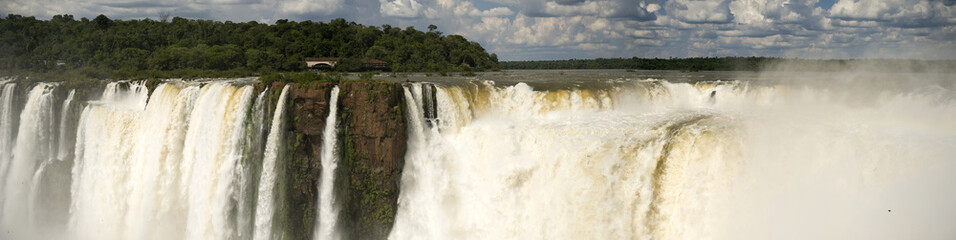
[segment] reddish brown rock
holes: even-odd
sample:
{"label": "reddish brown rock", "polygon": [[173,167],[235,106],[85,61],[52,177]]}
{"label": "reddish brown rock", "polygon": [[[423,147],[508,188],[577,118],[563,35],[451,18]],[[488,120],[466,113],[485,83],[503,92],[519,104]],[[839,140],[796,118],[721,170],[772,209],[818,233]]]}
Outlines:
{"label": "reddish brown rock", "polygon": [[381,81],[362,81],[360,82],[345,82],[340,85],[342,98],[340,121],[346,128],[341,134],[340,145],[344,154],[339,166],[344,171],[346,183],[341,183],[344,193],[341,218],[346,230],[347,237],[351,239],[385,239],[391,229],[394,220],[405,153],[407,136],[404,112],[404,91],[400,83]]}
{"label": "reddish brown rock", "polygon": [[[385,239],[393,224],[406,146],[406,125],[403,113],[405,109],[402,86],[398,83],[383,81],[347,81],[339,84],[340,89],[337,119],[338,129],[339,164],[336,173],[335,191],[340,211],[338,226],[346,239]],[[278,220],[284,235],[292,239],[311,239],[317,215],[318,186],[321,173],[322,136],[329,110],[329,94],[334,85],[330,83],[293,84],[289,95],[286,143],[289,154],[280,165]],[[283,83],[275,83],[270,89],[282,89]],[[279,91],[273,90],[274,98],[278,98]]]}

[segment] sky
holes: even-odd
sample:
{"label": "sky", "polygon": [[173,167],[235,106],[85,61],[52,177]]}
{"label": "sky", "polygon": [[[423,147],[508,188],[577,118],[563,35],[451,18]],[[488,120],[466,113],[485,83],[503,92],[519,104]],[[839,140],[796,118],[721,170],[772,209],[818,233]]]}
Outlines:
{"label": "sky", "polygon": [[91,19],[100,14],[116,19],[158,19],[161,13],[168,12],[171,16],[222,21],[272,23],[280,19],[323,22],[338,18],[373,26],[413,27],[423,31],[432,23],[444,34],[457,34],[479,43],[502,60],[538,60],[634,57],[661,58],[680,57],[759,56],[823,59],[871,58],[956,59],[956,0],[353,0],[0,0],[0,15],[17,14],[46,19],[58,14],[70,14],[77,18],[86,17]]}

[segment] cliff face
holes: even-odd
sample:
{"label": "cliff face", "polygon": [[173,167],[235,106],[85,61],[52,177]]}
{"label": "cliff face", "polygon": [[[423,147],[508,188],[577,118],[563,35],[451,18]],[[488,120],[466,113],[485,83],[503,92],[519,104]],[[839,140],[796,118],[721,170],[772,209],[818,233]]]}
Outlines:
{"label": "cliff face", "polygon": [[385,239],[391,229],[395,214],[406,147],[406,123],[403,113],[405,109],[403,88],[399,83],[389,82],[350,82],[341,86],[342,102],[342,114],[338,115],[344,127],[340,144],[344,154],[339,166],[343,167],[344,177],[337,178],[345,181],[340,217],[346,237],[350,239]]}
{"label": "cliff face", "polygon": [[288,105],[289,117],[289,128],[286,145],[291,152],[285,159],[283,179],[285,183],[285,204],[284,213],[288,216],[287,221],[283,224],[290,239],[311,239],[314,226],[317,219],[317,207],[318,189],[321,170],[322,137],[329,109],[328,101],[330,91],[333,85],[324,83],[291,85],[290,92]]}
{"label": "cliff face", "polygon": [[[400,181],[406,147],[406,127],[404,115],[403,89],[400,83],[368,81],[340,82],[339,107],[337,116],[339,156],[335,187],[339,216],[338,227],[345,239],[385,239],[391,228],[396,208]],[[318,191],[321,169],[322,136],[329,111],[329,91],[335,86],[331,83],[294,84],[290,90],[288,114],[287,145],[289,152],[283,163],[279,194],[283,202],[279,209],[282,229],[287,239],[311,239],[317,218]],[[282,89],[280,84],[272,89]]]}

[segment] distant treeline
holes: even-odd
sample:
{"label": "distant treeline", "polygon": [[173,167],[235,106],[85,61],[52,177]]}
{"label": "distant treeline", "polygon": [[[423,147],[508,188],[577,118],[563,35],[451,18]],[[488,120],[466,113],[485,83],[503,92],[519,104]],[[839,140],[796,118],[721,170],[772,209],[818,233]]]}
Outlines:
{"label": "distant treeline", "polygon": [[[388,62],[390,70],[399,72],[418,71],[423,72],[482,71],[498,69],[497,55],[486,52],[481,46],[458,35],[444,35],[432,24],[426,33],[410,27],[403,29],[390,26],[366,26],[336,18],[328,23],[307,21],[299,22],[278,19],[275,24],[222,22],[207,20],[195,20],[176,17],[160,16],[158,20],[112,20],[102,14],[93,19],[75,19],[70,15],[56,15],[50,21],[11,14],[0,19],[0,70],[34,72],[79,72],[92,77],[113,77],[140,74],[167,74],[171,71],[220,71],[227,75],[247,73],[259,74],[280,71],[300,71],[306,68],[304,59],[310,57],[342,57],[336,69],[349,71],[360,70],[361,59],[378,59]],[[356,62],[360,66],[347,66],[349,62]]]}
{"label": "distant treeline", "polygon": [[875,59],[829,60],[795,59],[764,57],[736,57],[672,58],[634,58],[607,58],[540,61],[508,61],[499,63],[502,69],[627,69],[660,70],[703,71],[751,71],[774,70],[811,71],[841,71],[851,69],[863,69],[881,71],[914,72],[931,71],[952,72],[956,66],[956,61],[950,60],[909,60]]}

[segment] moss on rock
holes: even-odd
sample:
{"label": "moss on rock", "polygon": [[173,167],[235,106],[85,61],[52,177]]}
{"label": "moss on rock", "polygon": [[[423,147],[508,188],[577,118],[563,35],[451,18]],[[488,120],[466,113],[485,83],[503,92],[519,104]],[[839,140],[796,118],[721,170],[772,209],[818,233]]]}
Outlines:
{"label": "moss on rock", "polygon": [[[344,81],[339,84],[338,141],[340,159],[336,173],[335,194],[340,211],[338,228],[342,231],[344,239],[386,239],[394,221],[401,175],[406,147],[406,124],[402,112],[404,108],[403,88],[399,83],[384,81]],[[322,170],[321,161],[322,137],[328,114],[330,91],[336,84],[329,82],[311,82],[292,85],[288,105],[287,151],[291,154],[279,165],[282,173],[279,179],[280,202],[278,223],[285,239],[311,239],[318,216],[317,208],[318,188]],[[272,83],[271,89],[281,89],[282,83]],[[257,85],[257,89],[263,89],[262,85]]]}

